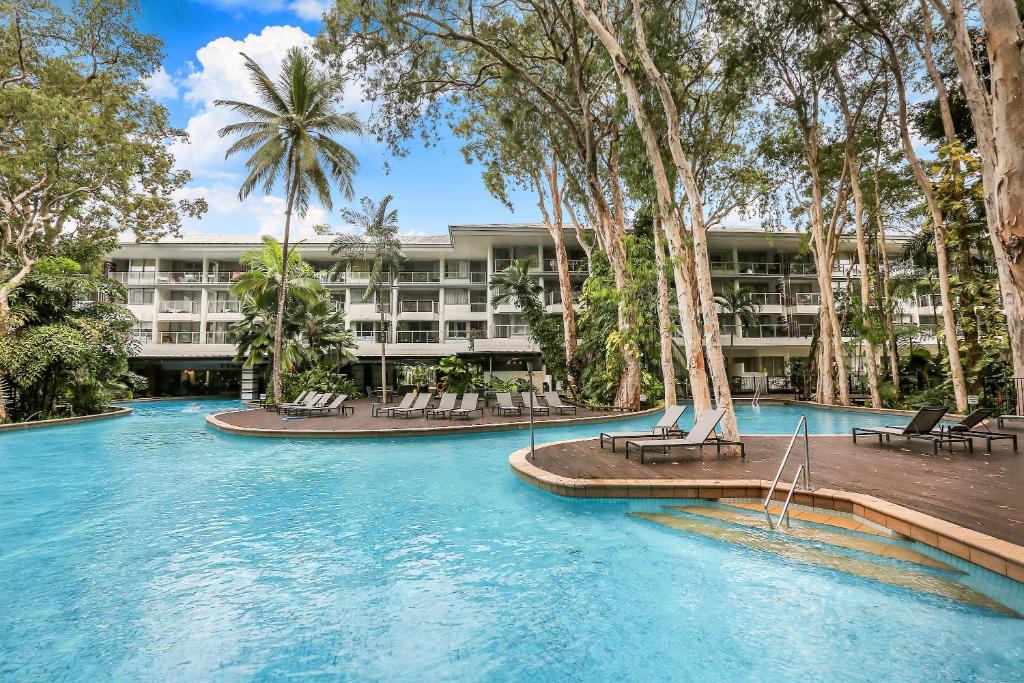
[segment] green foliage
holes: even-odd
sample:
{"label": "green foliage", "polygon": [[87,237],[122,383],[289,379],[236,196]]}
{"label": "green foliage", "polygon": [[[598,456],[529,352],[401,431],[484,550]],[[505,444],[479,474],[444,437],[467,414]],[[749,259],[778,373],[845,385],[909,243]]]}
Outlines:
{"label": "green foliage", "polygon": [[[175,195],[190,179],[188,172],[176,169],[169,148],[187,137],[169,124],[167,110],[148,96],[144,79],[160,66],[162,44],[156,37],[137,31],[137,4],[132,0],[50,2],[46,0],[0,2],[0,153],[0,205],[8,205],[0,215],[0,223],[10,230],[0,242],[0,291],[16,289],[19,273],[30,271],[34,263],[53,255],[60,240],[72,234],[79,243],[98,244],[109,250],[119,233],[129,229],[140,239],[151,239],[178,230],[181,212],[195,217],[207,209],[204,200],[176,200]],[[0,331],[7,325],[5,310],[0,310]]]}
{"label": "green foliage", "polygon": [[282,377],[284,395],[288,400],[292,400],[305,391],[314,391],[322,393],[343,394],[354,397],[360,393],[358,387],[351,378],[338,373],[331,368],[321,367],[312,367],[297,373],[289,373]]}
{"label": "green foliage", "polygon": [[443,357],[437,367],[437,371],[446,391],[452,392],[463,393],[471,389],[477,374],[471,366],[464,360],[454,355]]}
{"label": "green foliage", "polygon": [[125,291],[121,283],[83,271],[79,263],[65,255],[56,255],[40,262],[12,297],[12,319],[18,320],[18,327],[0,339],[0,368],[17,391],[9,415],[14,420],[39,419],[67,414],[86,414],[100,411],[114,398],[145,389],[145,380],[128,370],[128,358],[138,345],[131,331],[137,319],[117,302],[124,300]]}

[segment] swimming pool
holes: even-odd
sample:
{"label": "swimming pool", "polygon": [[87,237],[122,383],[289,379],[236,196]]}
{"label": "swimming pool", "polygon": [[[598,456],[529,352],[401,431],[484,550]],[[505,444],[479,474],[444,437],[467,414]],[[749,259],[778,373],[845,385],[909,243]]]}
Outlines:
{"label": "swimming pool", "polygon": [[[665,529],[625,513],[661,507],[660,502],[565,500],[531,488],[510,474],[506,456],[529,441],[525,432],[377,440],[281,440],[231,436],[211,429],[182,401],[138,405],[131,417],[67,427],[0,435],[0,680],[265,680],[282,678],[404,680],[892,679],[1019,680],[1024,652],[1024,622],[940,598],[778,558],[768,553]],[[746,433],[789,433],[800,414],[810,414],[812,431],[845,431],[850,414],[765,405],[756,416],[748,405],[738,411]],[[1021,611],[1021,594],[982,572],[972,579]],[[596,434],[600,425],[538,430],[540,442]],[[857,415],[854,421],[900,422],[900,417]],[[203,409],[217,412],[234,404],[207,402]]]}

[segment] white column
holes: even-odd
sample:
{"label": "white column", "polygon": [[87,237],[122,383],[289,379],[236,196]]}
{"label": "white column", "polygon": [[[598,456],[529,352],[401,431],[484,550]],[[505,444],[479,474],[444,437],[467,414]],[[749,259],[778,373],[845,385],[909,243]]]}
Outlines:
{"label": "white column", "polygon": [[441,284],[438,293],[438,341],[443,345],[446,341],[446,322],[445,299],[445,282],[444,277],[446,266],[446,259],[441,257],[440,262]]}
{"label": "white column", "polygon": [[161,294],[159,287],[157,286],[158,276],[160,269],[160,258],[154,259],[154,278],[153,287],[154,291],[153,302],[153,319],[152,327],[153,343],[162,343],[159,331],[159,327],[160,317],[159,313]]}
{"label": "white column", "polygon": [[487,253],[486,298],[487,326],[488,338],[494,338],[494,313],[491,301],[490,276],[494,271],[494,264],[493,245],[489,245],[487,249]]}
{"label": "white column", "polygon": [[[208,306],[208,290],[204,285],[200,291],[200,324],[199,329],[201,337],[202,343],[209,343],[206,336],[207,330]],[[208,258],[204,256],[202,264],[202,279],[205,283],[208,267]]]}

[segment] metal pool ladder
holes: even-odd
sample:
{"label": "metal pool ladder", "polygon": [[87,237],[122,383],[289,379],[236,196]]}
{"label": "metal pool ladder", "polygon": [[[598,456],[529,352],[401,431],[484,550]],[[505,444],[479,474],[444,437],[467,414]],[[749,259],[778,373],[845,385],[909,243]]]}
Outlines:
{"label": "metal pool ladder", "polygon": [[752,407],[759,407],[759,400],[761,393],[761,384],[758,377],[755,377],[754,380],[755,392],[751,403]]}
{"label": "metal pool ladder", "polygon": [[[788,509],[798,482],[802,478],[802,487],[806,490],[810,488],[809,440],[806,416],[802,416],[793,434],[765,500],[763,508],[770,527],[773,531],[784,522],[788,527],[789,522]],[[801,430],[803,431],[804,461],[797,470],[782,509],[777,520],[773,520],[770,510],[770,504],[789,458],[792,453]]]}

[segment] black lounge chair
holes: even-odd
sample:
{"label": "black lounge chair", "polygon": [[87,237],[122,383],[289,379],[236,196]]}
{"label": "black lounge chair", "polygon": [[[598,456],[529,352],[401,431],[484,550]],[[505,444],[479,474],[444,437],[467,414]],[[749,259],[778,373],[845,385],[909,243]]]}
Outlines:
{"label": "black lounge chair", "polygon": [[[991,431],[983,422],[991,416],[994,410],[986,408],[980,408],[975,410],[956,424],[950,425],[940,425],[940,432],[971,438],[986,439],[986,452],[991,452],[991,442],[999,440],[1011,440],[1014,451],[1018,450],[1017,434],[995,432]],[[976,429],[979,425],[985,429]]]}
{"label": "black lounge chair", "polygon": [[[678,431],[677,423],[686,409],[686,405],[671,405],[666,407],[665,413],[652,429],[645,431],[618,431],[601,433],[599,439],[600,447],[603,448],[606,440],[611,442],[613,454],[616,450],[616,441],[635,439],[642,439],[648,437],[657,437],[666,438],[670,434]],[[685,432],[680,432],[679,435],[685,435]]]}
{"label": "black lounge chair", "polygon": [[498,405],[492,408],[492,414],[496,414],[504,416],[519,415],[523,415],[523,407],[514,404],[511,392],[498,392],[495,394]]}
{"label": "black lounge chair", "polygon": [[555,391],[549,391],[544,393],[544,398],[550,410],[558,412],[560,414],[564,414],[568,413],[575,414],[577,413],[577,405],[562,403],[560,395]]}
{"label": "black lounge chair", "polygon": [[429,419],[432,417],[448,417],[455,406],[458,395],[457,393],[443,393],[437,407],[427,410],[425,418]]}
{"label": "black lounge chair", "polygon": [[479,401],[479,393],[466,393],[459,408],[452,409],[449,413],[449,418],[464,418],[469,419],[473,412],[479,412],[482,418],[485,409],[478,407]]}
{"label": "black lounge chair", "polygon": [[430,406],[429,405],[432,395],[428,390],[418,395],[417,394],[415,401],[411,407],[400,407],[396,408],[391,411],[391,417],[396,418],[400,417],[407,418],[418,412],[423,415]]}
{"label": "black lounge chair", "polygon": [[672,448],[696,447],[702,451],[705,446],[716,446],[716,453],[720,455],[722,446],[740,446],[741,457],[745,459],[745,445],[740,441],[733,441],[724,439],[718,436],[716,430],[719,423],[726,413],[726,409],[706,410],[697,420],[689,432],[682,438],[672,438],[629,440],[626,444],[626,457],[629,458],[631,449],[639,452],[641,465],[644,463],[644,452],[648,449],[658,450],[665,454]]}
{"label": "black lounge chair", "polygon": [[282,403],[269,403],[265,402],[261,405],[264,409],[269,411],[272,410],[276,412],[280,412],[280,407],[284,405],[304,405],[307,398],[311,397],[313,393],[312,391],[304,391],[296,397],[295,401]]}
{"label": "black lounge chair", "polygon": [[877,436],[880,446],[884,437],[887,443],[894,436],[902,437],[908,440],[920,440],[932,442],[933,452],[937,455],[942,444],[948,444],[951,452],[953,443],[963,443],[967,449],[969,453],[973,453],[973,445],[970,438],[936,430],[936,428],[948,409],[943,407],[925,407],[920,409],[911,421],[905,426],[854,427],[852,431],[853,442],[857,443],[857,437],[866,435]]}

